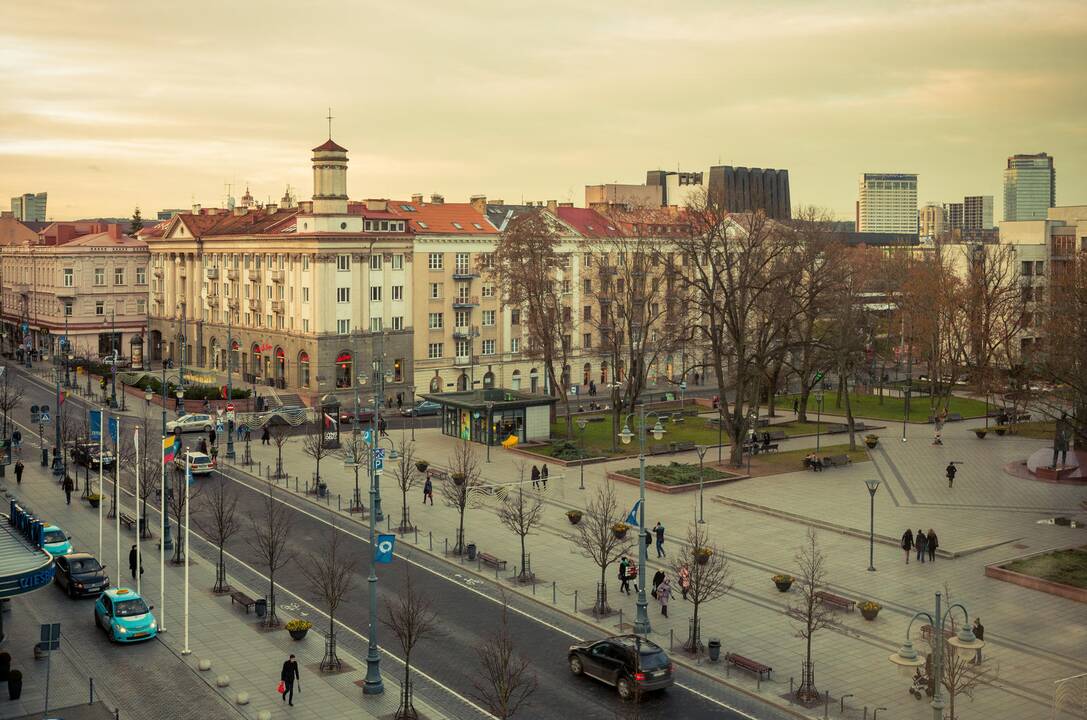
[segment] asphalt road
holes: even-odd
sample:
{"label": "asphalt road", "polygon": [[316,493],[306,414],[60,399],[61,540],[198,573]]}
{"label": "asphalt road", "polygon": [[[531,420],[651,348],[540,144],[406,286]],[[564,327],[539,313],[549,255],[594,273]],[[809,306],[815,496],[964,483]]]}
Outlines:
{"label": "asphalt road", "polygon": [[[455,566],[403,547],[413,562],[399,555],[391,565],[378,565],[379,608],[402,587],[407,571],[418,589],[428,597],[440,620],[441,636],[421,641],[413,652],[413,666],[462,696],[472,697],[478,677],[477,646],[494,633],[502,611],[495,586],[458,573]],[[518,651],[530,661],[540,683],[526,716],[611,718],[628,716],[613,688],[584,677],[572,677],[565,661],[570,642],[598,637],[600,632],[530,600],[511,596],[508,623]],[[309,552],[318,552],[332,526],[333,514],[307,502],[281,493],[292,519],[291,545],[298,558],[276,574],[277,585],[290,593],[277,593],[277,604],[290,603],[292,593],[320,610],[324,606],[301,570]],[[681,667],[676,670],[678,686],[644,697],[638,718],[737,718],[745,717],[712,698],[730,702],[723,687]],[[232,540],[227,550],[253,570],[233,564],[228,571],[254,589],[267,589],[267,580],[253,571],[262,571],[260,557],[252,546],[253,531],[248,519],[262,517],[263,490],[253,479],[229,468],[224,474],[234,482],[239,494],[239,514],[243,519],[243,530]],[[360,561],[350,599],[338,610],[337,619],[364,637],[368,631],[367,565]],[[369,547],[363,526],[341,520],[336,519],[351,557],[369,558]],[[35,383],[26,383],[24,400],[12,414],[27,426],[30,404],[55,404],[53,393]],[[421,680],[416,690],[443,709],[453,708],[455,717],[468,717],[469,709],[432,684]],[[341,631],[339,642],[361,660],[365,656],[365,642]],[[394,656],[403,657],[389,629],[379,625],[379,640]],[[38,441],[24,430],[24,462],[36,462]],[[400,675],[403,667],[383,656],[383,673]],[[70,397],[64,407],[86,413],[87,406],[80,398]],[[194,543],[195,550],[210,560],[214,549],[205,543]],[[51,427],[46,427],[46,445],[52,445]],[[193,504],[194,519],[201,511],[198,503]]]}

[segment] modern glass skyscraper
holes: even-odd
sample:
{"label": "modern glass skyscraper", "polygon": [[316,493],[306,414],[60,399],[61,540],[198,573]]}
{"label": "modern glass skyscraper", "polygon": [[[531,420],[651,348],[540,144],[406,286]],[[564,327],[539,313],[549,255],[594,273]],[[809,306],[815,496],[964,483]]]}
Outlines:
{"label": "modern glass skyscraper", "polygon": [[1008,221],[1035,220],[1046,219],[1048,209],[1055,206],[1055,173],[1053,158],[1044,153],[1037,154],[1019,154],[1009,157],[1004,175],[1004,205],[1003,220]]}

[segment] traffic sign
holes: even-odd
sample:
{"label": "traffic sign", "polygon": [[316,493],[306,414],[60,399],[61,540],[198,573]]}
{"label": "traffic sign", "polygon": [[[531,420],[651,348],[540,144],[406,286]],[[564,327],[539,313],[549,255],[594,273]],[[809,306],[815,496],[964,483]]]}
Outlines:
{"label": "traffic sign", "polygon": [[374,470],[377,471],[383,470],[384,466],[385,450],[382,448],[378,448],[373,451],[374,465]]}
{"label": "traffic sign", "polygon": [[39,423],[47,424],[51,422],[51,417],[48,412],[44,412],[40,414]]}
{"label": "traffic sign", "polygon": [[33,405],[30,407],[31,417],[31,422],[39,422],[40,416],[41,411],[38,405]]}
{"label": "traffic sign", "polygon": [[224,425],[221,419],[217,421],[215,428],[217,433],[222,433],[224,430]]}
{"label": "traffic sign", "polygon": [[29,327],[28,323],[24,322],[21,325],[21,329],[24,334],[28,332]]}
{"label": "traffic sign", "polygon": [[362,431],[362,435],[364,444],[370,445],[372,440],[372,431],[367,429]]}

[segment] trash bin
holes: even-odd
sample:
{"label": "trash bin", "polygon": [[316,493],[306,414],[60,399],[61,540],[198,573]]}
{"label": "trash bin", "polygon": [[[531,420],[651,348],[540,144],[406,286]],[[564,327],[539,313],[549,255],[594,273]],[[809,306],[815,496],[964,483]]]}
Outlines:
{"label": "trash bin", "polygon": [[260,598],[255,600],[255,610],[257,617],[262,618],[267,614],[267,598]]}
{"label": "trash bin", "polygon": [[41,467],[47,467],[49,463],[48,456],[48,449],[43,447],[41,450]]}
{"label": "trash bin", "polygon": [[468,560],[475,560],[477,553],[477,547],[475,543],[468,543],[467,546],[467,556]]}
{"label": "trash bin", "polygon": [[709,660],[716,663],[720,658],[721,642],[719,639],[710,639],[708,642],[708,650]]}
{"label": "trash bin", "polygon": [[320,498],[324,498],[327,494],[328,490],[327,484],[323,482],[319,482],[317,486],[317,493]]}

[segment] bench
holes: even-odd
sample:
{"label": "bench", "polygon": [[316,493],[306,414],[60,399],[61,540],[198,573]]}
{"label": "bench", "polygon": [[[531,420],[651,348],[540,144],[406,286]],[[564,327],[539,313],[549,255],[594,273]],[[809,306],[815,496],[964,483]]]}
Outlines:
{"label": "bench", "polygon": [[767,680],[772,672],[771,667],[740,655],[736,653],[726,653],[725,658],[728,663],[735,666],[749,671],[754,673],[761,679],[762,675],[766,674]]}
{"label": "bench", "polygon": [[814,596],[824,603],[843,608],[851,612],[855,606],[855,601],[848,598],[824,591],[815,591]]}
{"label": "bench", "polygon": [[508,561],[502,560],[491,554],[481,552],[476,555],[482,563],[500,570],[505,569]]}
{"label": "bench", "polygon": [[674,447],[674,452],[681,452],[695,450],[695,446],[696,444],[692,441],[684,441],[682,442],[673,443]]}
{"label": "bench", "polygon": [[823,467],[829,467],[844,466],[850,464],[851,461],[848,455],[836,455],[834,456],[828,456],[821,458]]}
{"label": "bench", "polygon": [[241,591],[234,591],[230,593],[232,606],[236,603],[243,605],[248,616],[251,607],[255,606],[255,600]]}
{"label": "bench", "polygon": [[769,437],[771,441],[779,441],[787,439],[786,431],[782,430],[774,430],[769,432]]}
{"label": "bench", "polygon": [[[963,416],[959,413],[948,413],[944,421],[946,422],[963,421]],[[928,423],[935,423],[937,417],[931,414],[928,419]]]}
{"label": "bench", "polygon": [[[135,526],[136,521],[134,517],[122,512],[119,517],[119,521],[123,524],[131,531]],[[146,526],[146,521],[141,522],[141,526]]]}

